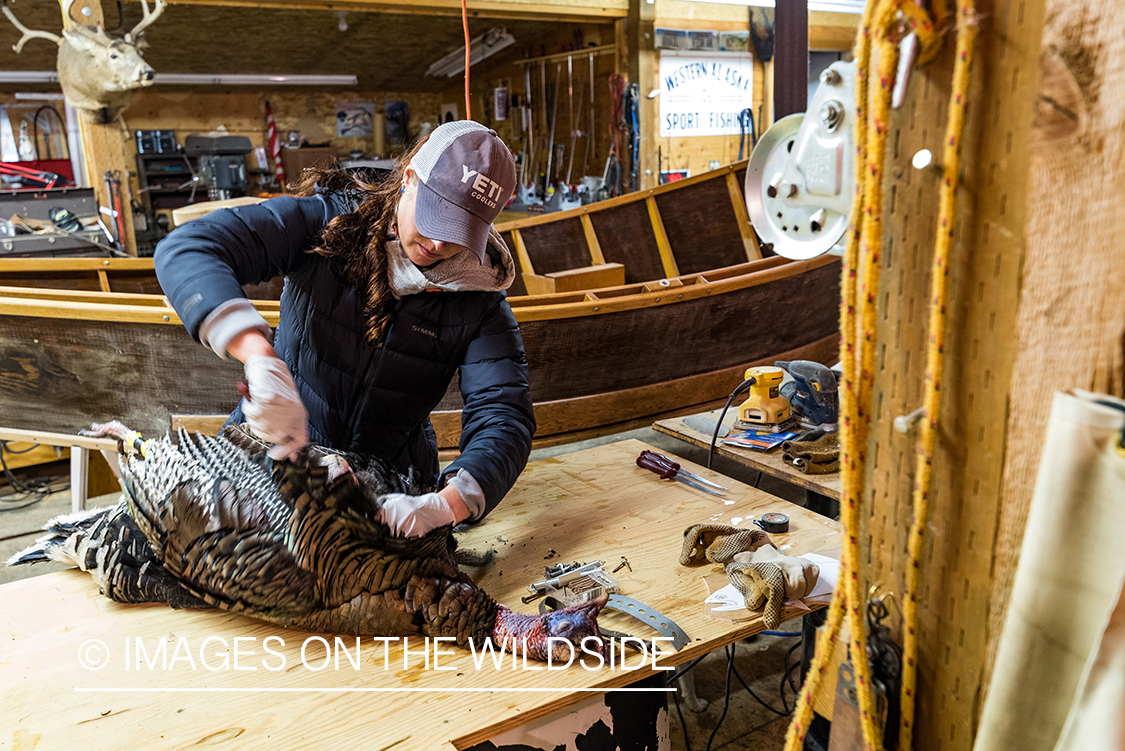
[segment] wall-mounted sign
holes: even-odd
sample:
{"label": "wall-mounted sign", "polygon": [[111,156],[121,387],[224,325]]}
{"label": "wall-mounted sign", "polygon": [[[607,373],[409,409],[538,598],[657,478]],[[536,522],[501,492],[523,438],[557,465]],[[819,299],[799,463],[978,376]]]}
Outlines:
{"label": "wall-mounted sign", "polygon": [[712,53],[683,53],[666,51],[660,54],[659,72],[660,78],[660,137],[692,136],[740,135],[739,112],[753,105],[753,58],[748,54]]}
{"label": "wall-mounted sign", "polygon": [[719,32],[719,51],[745,52],[749,52],[749,30],[745,31],[723,31]]}
{"label": "wall-mounted sign", "polygon": [[674,50],[678,49],[682,50],[686,50],[690,49],[690,43],[688,39],[686,30],[660,27],[654,28],[654,48],[659,49]]}
{"label": "wall-mounted sign", "polygon": [[375,103],[360,103],[336,102],[337,137],[370,137],[373,133],[373,123],[375,115]]}
{"label": "wall-mounted sign", "polygon": [[679,169],[663,170],[660,174],[660,183],[663,184],[680,181],[690,176],[690,169]]}

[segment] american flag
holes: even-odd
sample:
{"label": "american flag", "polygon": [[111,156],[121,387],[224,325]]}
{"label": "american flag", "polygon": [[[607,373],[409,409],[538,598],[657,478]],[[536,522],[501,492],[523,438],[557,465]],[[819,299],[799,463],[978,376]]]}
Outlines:
{"label": "american flag", "polygon": [[284,190],[285,186],[285,177],[280,154],[280,145],[277,136],[276,127],[269,102],[265,102],[267,122],[267,131],[270,151],[275,164],[275,170],[276,178],[279,188]]}

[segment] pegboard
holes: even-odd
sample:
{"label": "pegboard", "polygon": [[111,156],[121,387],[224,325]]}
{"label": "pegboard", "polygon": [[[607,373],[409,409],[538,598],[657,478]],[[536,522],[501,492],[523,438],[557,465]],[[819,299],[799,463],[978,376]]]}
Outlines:
{"label": "pegboard", "polygon": [[[993,554],[1001,502],[1001,473],[1006,439],[1008,391],[1016,352],[1016,319],[1025,236],[1029,141],[1035,100],[1044,5],[1043,0],[981,1],[977,5],[981,29],[976,44],[966,125],[954,250],[951,259],[943,393],[919,597],[919,655],[915,749],[971,749],[981,699],[987,652]],[[917,151],[928,148],[940,162],[948,110],[954,50],[954,31],[949,29],[940,58],[928,67],[914,70],[903,105],[892,113],[884,190],[884,246],[872,429],[869,441],[865,528],[870,580],[899,597],[904,589],[917,445],[917,428],[904,435],[894,431],[893,420],[921,407],[925,378],[931,262],[937,225],[940,177],[935,171],[914,169],[910,162]]]}

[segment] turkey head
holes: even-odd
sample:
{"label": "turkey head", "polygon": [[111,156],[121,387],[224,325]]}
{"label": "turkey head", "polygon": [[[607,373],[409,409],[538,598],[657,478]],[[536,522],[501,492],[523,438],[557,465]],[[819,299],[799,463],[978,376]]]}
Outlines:
{"label": "turkey head", "polygon": [[564,663],[584,652],[605,655],[604,644],[597,622],[598,615],[608,600],[604,597],[539,615],[522,615],[500,605],[493,637],[495,644],[508,644],[513,651],[526,649],[526,656],[541,660]]}

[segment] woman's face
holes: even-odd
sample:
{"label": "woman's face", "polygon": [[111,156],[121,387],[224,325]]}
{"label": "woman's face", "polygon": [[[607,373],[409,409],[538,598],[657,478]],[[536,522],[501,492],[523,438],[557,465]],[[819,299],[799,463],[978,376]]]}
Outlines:
{"label": "woman's face", "polygon": [[426,267],[460,253],[465,247],[461,245],[429,239],[421,235],[415,223],[415,211],[419,181],[413,169],[408,166],[404,175],[405,190],[400,198],[396,215],[399,242],[407,256],[417,266]]}

